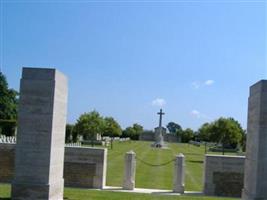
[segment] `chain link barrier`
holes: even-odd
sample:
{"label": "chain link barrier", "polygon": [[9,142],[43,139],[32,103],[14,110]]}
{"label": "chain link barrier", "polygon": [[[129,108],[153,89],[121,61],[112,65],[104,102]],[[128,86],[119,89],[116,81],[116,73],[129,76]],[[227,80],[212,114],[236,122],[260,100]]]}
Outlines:
{"label": "chain link barrier", "polygon": [[175,161],[176,159],[175,158],[169,161],[159,164],[152,164],[145,161],[136,156],[136,160],[137,160],[144,164],[148,166],[154,167],[158,167],[165,166]]}

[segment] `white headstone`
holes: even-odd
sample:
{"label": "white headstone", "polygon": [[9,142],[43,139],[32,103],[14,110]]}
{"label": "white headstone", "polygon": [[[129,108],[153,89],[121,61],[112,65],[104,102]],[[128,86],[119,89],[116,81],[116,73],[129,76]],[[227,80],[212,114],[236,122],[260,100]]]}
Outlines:
{"label": "white headstone", "polygon": [[136,157],[135,159],[136,154],[132,151],[125,153],[125,167],[124,176],[123,185],[123,189],[128,190],[133,190],[135,187],[135,180],[136,162]]}
{"label": "white headstone", "polygon": [[180,154],[176,156],[175,164],[174,169],[173,189],[173,192],[179,193],[183,194],[184,193],[184,189],[185,173],[185,159],[183,154]]}

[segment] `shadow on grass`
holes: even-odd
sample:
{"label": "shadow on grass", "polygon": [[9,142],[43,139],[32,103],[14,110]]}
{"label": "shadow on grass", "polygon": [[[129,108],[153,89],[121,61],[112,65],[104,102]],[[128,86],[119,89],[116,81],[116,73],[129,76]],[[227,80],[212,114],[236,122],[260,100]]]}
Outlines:
{"label": "shadow on grass", "polygon": [[183,153],[184,155],[197,156],[203,156],[203,154],[199,153]]}
{"label": "shadow on grass", "polygon": [[190,192],[186,192],[182,194],[181,193],[169,192],[153,192],[150,194],[156,195],[160,195],[165,196],[163,195],[168,196],[204,196],[204,194],[200,191],[192,191]]}
{"label": "shadow on grass", "polygon": [[200,163],[201,164],[205,162],[203,161],[191,160],[187,161],[193,163]]}
{"label": "shadow on grass", "polygon": [[[0,197],[0,200],[11,200],[11,198],[4,198]],[[64,200],[71,200],[67,197],[64,197]]]}

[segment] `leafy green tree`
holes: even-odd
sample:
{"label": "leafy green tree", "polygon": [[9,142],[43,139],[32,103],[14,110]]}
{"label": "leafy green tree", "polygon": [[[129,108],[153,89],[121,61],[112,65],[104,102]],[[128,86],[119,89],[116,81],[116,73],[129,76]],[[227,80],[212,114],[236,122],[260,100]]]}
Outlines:
{"label": "leafy green tree", "polygon": [[202,141],[210,142],[211,140],[211,136],[210,138],[211,132],[211,124],[209,123],[204,123],[198,130],[198,139]]}
{"label": "leafy green tree", "polygon": [[98,133],[102,133],[104,128],[104,121],[103,119],[97,111],[93,111],[91,112],[82,114],[77,121],[77,122],[75,125],[75,132],[76,130],[79,135],[82,135],[85,140],[94,140],[94,139]]}
{"label": "leafy green tree", "polygon": [[123,132],[123,137],[129,137],[133,140],[138,140],[140,135],[143,131],[143,127],[140,125],[136,123],[131,127],[127,127]]}
{"label": "leafy green tree", "polygon": [[74,129],[74,125],[70,124],[66,124],[66,127],[65,140],[66,143],[73,142],[73,135]]}
{"label": "leafy green tree", "polygon": [[121,135],[122,134],[122,130],[119,124],[114,118],[110,117],[106,117],[105,119],[104,117],[104,121],[103,134],[104,136],[117,137]]}
{"label": "leafy green tree", "polygon": [[179,136],[181,136],[183,131],[181,126],[178,124],[173,122],[169,122],[167,125],[167,128],[171,134],[175,134]]}
{"label": "leafy green tree", "polygon": [[17,116],[18,94],[19,93],[12,89],[10,89],[8,88],[8,84],[5,76],[0,72],[0,113],[0,119],[11,120],[16,120]]}
{"label": "leafy green tree", "polygon": [[140,125],[136,123],[134,125],[133,123],[134,134],[132,138],[132,139],[137,140],[138,140],[140,135],[143,131],[143,127]]}
{"label": "leafy green tree", "polygon": [[0,134],[7,136],[14,136],[16,131],[17,121],[15,120],[4,120],[0,119]]}
{"label": "leafy green tree", "polygon": [[128,137],[132,139],[132,138],[135,134],[135,129],[134,131],[133,127],[127,127],[124,131],[123,129],[122,136],[124,137]]}
{"label": "leafy green tree", "polygon": [[239,130],[243,130],[241,132],[242,136],[240,142],[241,148],[242,146],[243,151],[245,151],[246,147],[246,130],[244,130],[239,122],[233,118],[229,118],[229,120],[230,120],[234,123],[235,123]]}
{"label": "leafy green tree", "polygon": [[5,76],[0,71],[0,124],[1,134],[5,134],[7,136],[12,136],[15,134],[16,124],[17,114],[18,98],[18,94],[19,93],[12,89],[8,89],[8,84]]}
{"label": "leafy green tree", "polygon": [[247,135],[245,129],[244,132],[242,134],[242,138],[240,144],[241,142],[242,151],[245,152],[246,150],[246,143]]}
{"label": "leafy green tree", "polygon": [[234,148],[240,143],[242,139],[242,135],[244,134],[244,131],[238,122],[232,118],[224,118],[222,117],[217,120],[216,120],[211,124],[210,131],[211,132],[210,136],[210,140],[214,142],[222,143],[223,147],[226,145],[229,145],[233,147]]}
{"label": "leafy green tree", "polygon": [[194,138],[194,131],[192,129],[188,128],[184,130],[181,137],[181,141],[184,143],[187,143]]}

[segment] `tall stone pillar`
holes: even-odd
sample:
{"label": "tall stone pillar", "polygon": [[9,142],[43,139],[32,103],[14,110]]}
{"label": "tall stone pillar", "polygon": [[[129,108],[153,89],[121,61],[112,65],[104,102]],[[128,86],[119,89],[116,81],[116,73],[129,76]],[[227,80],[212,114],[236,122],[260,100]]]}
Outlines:
{"label": "tall stone pillar", "polygon": [[184,189],[185,171],[185,161],[184,156],[181,152],[180,154],[176,156],[175,164],[174,169],[174,173],[173,188],[173,192],[179,193],[183,194],[184,193]]}
{"label": "tall stone pillar", "polygon": [[18,128],[15,163],[15,175],[12,184],[12,200],[63,200],[63,187],[64,183],[63,178],[64,151],[66,118],[67,98],[67,80],[65,76],[57,70],[53,69],[23,68],[22,77],[20,85],[19,114],[18,112]]}
{"label": "tall stone pillar", "polygon": [[132,151],[125,153],[125,167],[124,176],[123,185],[123,189],[128,190],[134,190],[135,186],[135,180],[136,162],[136,157],[135,159],[136,154]]}
{"label": "tall stone pillar", "polygon": [[250,87],[250,94],[248,102],[248,115],[246,153],[245,167],[244,184],[242,195],[242,200],[267,200],[267,80],[262,80]]}

